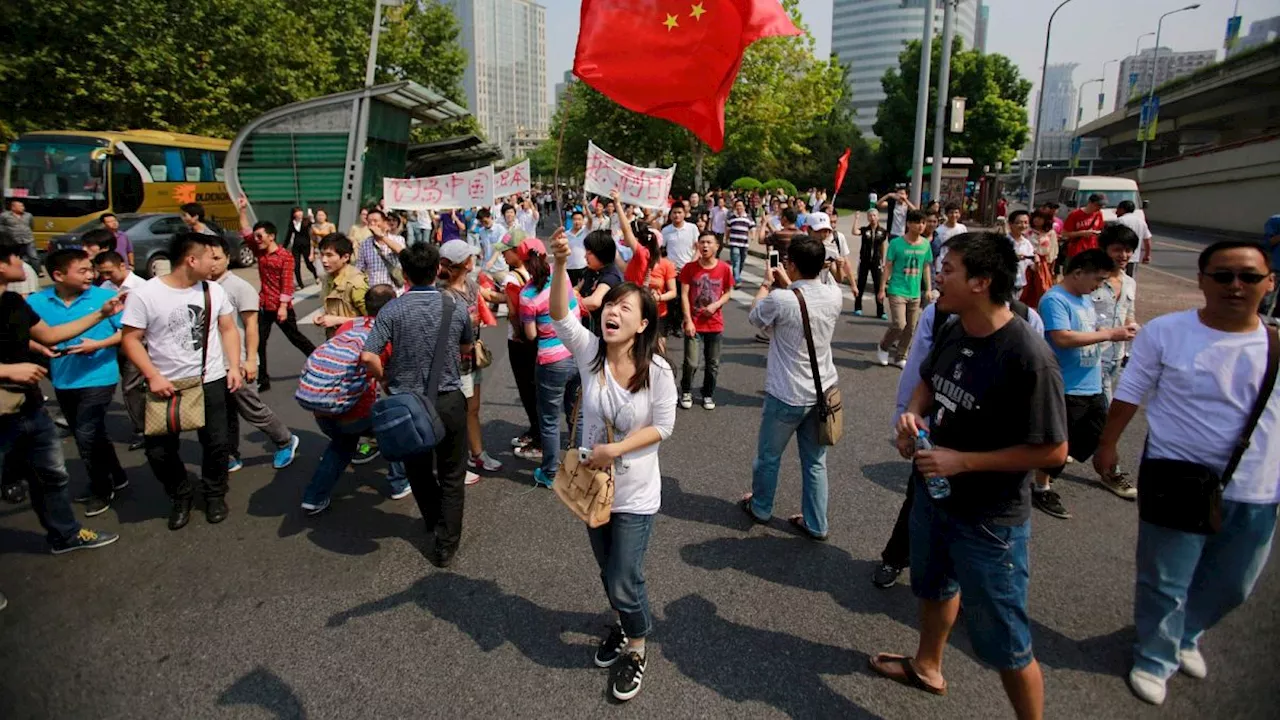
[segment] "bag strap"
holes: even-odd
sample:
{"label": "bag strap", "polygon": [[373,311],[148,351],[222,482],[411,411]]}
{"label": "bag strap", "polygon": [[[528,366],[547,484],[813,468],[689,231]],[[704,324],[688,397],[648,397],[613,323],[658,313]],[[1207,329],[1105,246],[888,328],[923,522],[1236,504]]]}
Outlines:
{"label": "bag strap", "polygon": [[[580,386],[573,408],[569,444],[569,449],[576,448],[577,430],[580,410],[585,391],[584,387]],[[612,443],[613,439],[612,425],[607,418],[604,418],[602,412],[602,419],[606,427],[607,442]],[[606,387],[604,367],[603,366],[597,376],[598,381],[602,390]]]}
{"label": "bag strap", "polygon": [[1229,483],[1234,472],[1251,443],[1251,437],[1271,395],[1280,369],[1280,334],[1275,326],[1264,323],[1267,335],[1268,355],[1266,370],[1251,412],[1223,474],[1221,484],[1224,489]]}
{"label": "bag strap", "polygon": [[812,334],[812,329],[806,303],[803,294],[799,288],[791,288],[798,301],[801,313],[811,370],[814,379],[817,399],[817,405],[821,413],[826,413],[826,402],[822,387],[818,363],[816,357],[816,352]]}
{"label": "bag strap", "polygon": [[447,347],[449,333],[451,329],[451,321],[455,306],[454,302],[448,293],[441,292],[442,308],[441,319],[438,328],[433,356],[427,380],[426,395],[428,401],[434,403],[437,395],[443,366],[443,360]]}
{"label": "bag strap", "polygon": [[211,324],[211,318],[213,310],[211,306],[211,293],[209,288],[208,281],[201,281],[205,311],[202,329],[202,342],[201,365],[201,383],[203,386],[206,372],[208,346],[210,342],[209,336]]}

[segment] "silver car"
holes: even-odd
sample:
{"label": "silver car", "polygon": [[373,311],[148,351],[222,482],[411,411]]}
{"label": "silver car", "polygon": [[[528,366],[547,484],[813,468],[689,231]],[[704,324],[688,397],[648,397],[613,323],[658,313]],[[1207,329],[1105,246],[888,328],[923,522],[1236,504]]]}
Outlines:
{"label": "silver car", "polygon": [[[134,271],[143,278],[167,275],[170,271],[169,245],[174,235],[185,230],[186,226],[178,213],[155,213],[133,214],[126,213],[117,216],[120,230],[128,236],[133,245],[135,260]],[[206,221],[206,225],[217,232],[227,241],[232,267],[251,267],[256,261],[252,248],[243,244],[238,233],[225,230],[212,221]],[[78,245],[80,237],[92,230],[102,227],[101,221],[96,219],[85,223],[68,233],[55,236],[50,240],[49,251]]]}

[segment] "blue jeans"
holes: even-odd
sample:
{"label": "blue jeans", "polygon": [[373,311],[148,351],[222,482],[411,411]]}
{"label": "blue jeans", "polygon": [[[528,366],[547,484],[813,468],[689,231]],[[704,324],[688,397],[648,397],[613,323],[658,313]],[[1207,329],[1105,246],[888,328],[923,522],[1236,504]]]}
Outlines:
{"label": "blue jeans", "polygon": [[[351,461],[362,438],[371,432],[371,419],[367,417],[344,423],[330,417],[316,416],[317,426],[330,440],[304,493],[304,502],[315,505],[322,504],[330,499],[333,489]],[[409,485],[403,464],[399,462],[389,462],[388,479],[392,494],[400,492]]]}
{"label": "blue jeans", "polygon": [[68,488],[69,476],[66,470],[61,444],[55,425],[42,405],[30,409],[25,408],[17,414],[0,417],[0,467],[5,467],[6,456],[14,456],[8,467],[21,466],[21,474],[31,481],[30,500],[50,544],[57,545],[80,533],[81,526],[75,517]]}
{"label": "blue jeans", "polygon": [[758,439],[757,455],[753,463],[752,496],[751,510],[759,519],[766,520],[771,517],[778,478],[780,459],[792,436],[796,437],[802,473],[802,513],[806,528],[815,535],[825,537],[828,532],[827,514],[828,484],[825,462],[826,448],[818,441],[818,417],[815,406],[795,407],[783,402],[766,393]]}
{"label": "blue jeans", "polygon": [[736,286],[740,282],[742,273],[748,253],[748,248],[730,245],[730,263]]}
{"label": "blue jeans", "polygon": [[628,638],[643,639],[650,631],[653,625],[645,584],[643,562],[652,531],[654,515],[614,513],[609,523],[598,528],[587,528],[593,552],[600,569],[600,575],[610,605],[618,614],[622,627]]}
{"label": "blue jeans", "polygon": [[108,500],[113,496],[113,487],[127,482],[127,476],[120,463],[114,447],[107,433],[106,414],[114,396],[115,384],[104,386],[74,389],[55,389],[55,395],[73,433],[78,452],[89,479],[89,491],[99,499]]}
{"label": "blue jeans", "polygon": [[1172,676],[1179,667],[1178,650],[1197,648],[1203,633],[1244,602],[1251,593],[1269,555],[1277,521],[1277,505],[1244,503],[1222,500],[1222,529],[1215,535],[1192,534],[1140,521],[1136,557],[1136,582],[1134,608],[1136,632],[1134,667],[1165,679]]}
{"label": "blue jeans", "polygon": [[[1029,553],[1030,521],[1012,526],[969,522],[952,516],[930,498],[921,485],[915,488],[910,520],[911,587],[916,597],[930,601],[946,601],[960,592],[964,610],[963,614],[971,643],[978,658],[999,670],[1016,670],[1027,666],[1033,659],[1027,600],[1029,577]],[[912,484],[924,482],[917,474],[913,473]]]}
{"label": "blue jeans", "polygon": [[1121,363],[1121,358],[1102,358],[1100,362],[1102,377],[1103,393],[1106,399],[1107,405],[1110,406],[1113,398],[1114,390],[1118,383],[1123,370]]}
{"label": "blue jeans", "polygon": [[577,365],[571,357],[552,363],[538,365],[535,372],[537,391],[537,402],[543,459],[541,467],[548,478],[554,478],[559,466],[561,448],[560,433],[560,417],[562,412],[570,424],[576,421],[572,416],[580,381]]}

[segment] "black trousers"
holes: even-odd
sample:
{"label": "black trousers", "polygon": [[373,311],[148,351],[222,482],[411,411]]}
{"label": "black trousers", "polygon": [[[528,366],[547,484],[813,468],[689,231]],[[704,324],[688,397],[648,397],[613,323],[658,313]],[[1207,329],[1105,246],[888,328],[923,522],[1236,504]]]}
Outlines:
{"label": "black trousers", "polygon": [[[228,487],[228,410],[226,402],[226,382],[224,378],[204,384],[205,425],[196,432],[203,451],[201,467],[201,490],[206,497],[224,497]],[[190,499],[194,493],[194,485],[179,454],[180,434],[144,437],[145,454],[153,472],[162,483],[171,500]]]}
{"label": "black trousers", "polygon": [[313,276],[313,280],[318,281],[318,275],[315,267],[313,263],[310,259],[310,249],[293,248],[292,252],[295,261],[294,266],[295,282],[298,287],[302,287],[302,267],[304,264]]}
{"label": "black trousers", "polygon": [[882,563],[901,569],[910,566],[909,545],[909,521],[914,495],[915,481],[914,476],[909,477],[905,499],[901,507],[890,538],[882,553]]}
{"label": "black trousers", "polygon": [[260,380],[269,380],[267,353],[268,340],[273,326],[278,324],[288,340],[307,357],[315,350],[315,345],[298,329],[296,312],[291,306],[287,312],[286,319],[282,322],[278,321],[277,310],[259,310],[259,374]]}
{"label": "black trousers", "polygon": [[[1086,396],[1070,395],[1065,396],[1068,425],[1068,454],[1078,462],[1083,462],[1091,457],[1096,450],[1106,423],[1109,408],[1105,394],[1100,393],[1095,395]],[[1064,465],[1044,471],[1052,478],[1056,478],[1066,469]]]}
{"label": "black trousers", "polygon": [[444,438],[432,451],[411,457],[404,462],[406,474],[428,531],[434,530],[437,550],[451,550],[456,548],[461,538],[465,499],[465,483],[467,448],[466,417],[466,398],[460,390],[438,394],[435,406],[445,428]]}
{"label": "black trousers", "polygon": [[529,425],[526,434],[536,440],[540,437],[540,430],[535,373],[536,367],[536,344],[531,342],[520,342],[508,340],[508,355],[521,403],[525,411]]}
{"label": "black trousers", "polygon": [[676,282],[676,297],[667,303],[668,313],[666,317],[666,329],[668,333],[673,334],[677,332],[683,332],[683,310],[681,298],[683,293],[683,285],[677,277]]}
{"label": "black trousers", "polygon": [[876,317],[886,314],[884,304],[878,297],[878,290],[882,277],[883,269],[879,263],[874,263],[868,259],[860,259],[858,267],[857,284],[857,291],[854,304],[855,310],[861,311],[863,309],[862,300],[865,286],[869,275],[872,281],[871,295],[876,298]]}
{"label": "black trousers", "polygon": [[115,384],[105,386],[74,389],[54,389],[57,400],[73,434],[78,452],[90,481],[90,490],[96,497],[106,500],[112,498],[113,486],[126,482],[126,476],[107,432],[106,415],[114,395]]}

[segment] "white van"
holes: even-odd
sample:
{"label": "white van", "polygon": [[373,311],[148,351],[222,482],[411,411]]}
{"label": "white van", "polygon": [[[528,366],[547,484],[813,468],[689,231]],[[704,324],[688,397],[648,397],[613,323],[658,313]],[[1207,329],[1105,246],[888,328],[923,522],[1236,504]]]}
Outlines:
{"label": "white van", "polygon": [[1145,202],[1141,200],[1137,184],[1134,180],[1123,178],[1099,176],[1078,176],[1064,178],[1059,193],[1058,202],[1060,206],[1057,214],[1064,219],[1072,210],[1086,205],[1090,195],[1097,193],[1106,196],[1106,206],[1103,211],[1105,222],[1112,222],[1116,221],[1115,208],[1120,202],[1127,200],[1134,202],[1137,215],[1145,221]]}

